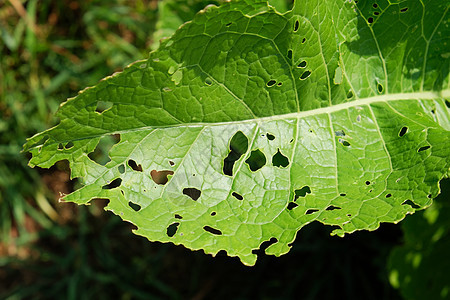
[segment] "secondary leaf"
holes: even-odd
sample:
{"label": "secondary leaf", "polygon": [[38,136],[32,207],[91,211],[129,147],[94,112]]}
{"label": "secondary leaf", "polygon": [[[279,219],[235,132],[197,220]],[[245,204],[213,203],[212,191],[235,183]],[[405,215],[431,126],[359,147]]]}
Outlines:
{"label": "secondary leaf", "polygon": [[[448,23],[448,4],[444,1],[404,1],[400,3],[334,1],[297,1],[292,11],[281,15],[265,2],[248,0],[226,3],[219,7],[210,7],[185,24],[144,61],[139,61],[66,102],[59,110],[60,125],[29,139],[25,146],[33,155],[30,164],[46,167],[66,158],[70,163],[73,177],[81,177],[86,186],[63,198],[83,205],[95,198],[109,198],[110,202],[106,208],[137,226],[136,233],[155,241],[170,242],[214,254],[221,250],[249,265],[256,262],[256,251],[265,240],[273,242],[265,251],[269,254],[280,255],[288,252],[298,230],[314,220],[335,227],[334,234],[342,235],[363,229],[374,230],[383,222],[399,222],[407,214],[428,206],[439,191],[438,181],[449,175],[449,155],[450,117],[447,105],[450,92],[448,49],[450,34]],[[120,135],[120,141],[109,150],[110,161],[103,166],[91,160],[89,155],[99,142],[113,134]],[[105,110],[96,111],[98,104],[111,103]]]}

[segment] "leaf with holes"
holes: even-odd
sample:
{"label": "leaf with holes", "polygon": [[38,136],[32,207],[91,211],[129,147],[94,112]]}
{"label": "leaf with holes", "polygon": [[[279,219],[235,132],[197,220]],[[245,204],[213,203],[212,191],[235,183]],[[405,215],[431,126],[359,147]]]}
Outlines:
{"label": "leaf with holes", "polygon": [[[278,256],[288,252],[297,232],[304,226],[314,221],[335,227],[333,233],[340,236],[359,230],[374,230],[383,222],[399,222],[408,214],[428,206],[439,191],[439,181],[449,175],[450,129],[448,102],[450,95],[448,1],[409,0],[399,3],[333,0],[296,1],[292,10],[281,15],[264,1],[245,0],[226,3],[219,7],[209,7],[179,29],[145,60],[137,62],[64,103],[58,113],[60,124],[31,138],[24,147],[32,153],[31,166],[49,167],[59,160],[69,160],[73,176],[81,178],[85,185],[63,199],[85,205],[94,198],[108,198],[110,202],[106,208],[137,226],[135,233],[154,241],[171,242],[214,254],[224,249],[230,256],[238,256],[244,264],[253,265],[260,246],[270,244],[264,252]],[[96,162],[95,149],[108,149],[108,162]]]}

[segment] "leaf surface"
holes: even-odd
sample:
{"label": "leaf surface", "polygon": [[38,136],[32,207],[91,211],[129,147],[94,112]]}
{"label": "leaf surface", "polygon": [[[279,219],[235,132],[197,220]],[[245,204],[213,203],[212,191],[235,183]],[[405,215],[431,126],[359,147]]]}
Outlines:
{"label": "leaf surface", "polygon": [[[59,160],[69,160],[73,177],[81,177],[86,186],[63,198],[68,201],[85,204],[95,198],[110,198],[107,209],[139,227],[135,232],[153,241],[170,242],[214,254],[224,249],[230,256],[238,256],[244,264],[253,265],[256,260],[255,251],[266,241],[272,241],[265,253],[280,255],[288,252],[298,230],[314,220],[335,227],[333,233],[341,236],[358,230],[374,230],[383,222],[399,222],[407,214],[428,206],[439,191],[438,181],[449,175],[449,146],[450,126],[448,104],[450,93],[449,69],[450,35],[447,1],[361,1],[357,4],[349,1],[297,1],[292,11],[280,14],[264,1],[248,1],[227,2],[219,7],[209,7],[183,26],[145,60],[137,62],[64,103],[57,114],[61,121],[57,126],[29,139],[25,146],[33,155],[29,165],[49,167]],[[109,151],[110,162],[96,162],[92,152],[112,137],[118,141]]]}

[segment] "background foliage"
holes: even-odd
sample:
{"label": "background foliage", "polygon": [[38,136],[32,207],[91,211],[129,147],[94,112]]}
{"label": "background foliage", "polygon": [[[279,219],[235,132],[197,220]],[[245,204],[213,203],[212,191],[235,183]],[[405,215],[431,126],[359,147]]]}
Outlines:
{"label": "background foliage", "polygon": [[[171,0],[159,3],[149,0],[101,0],[93,1],[10,0],[0,6],[0,298],[19,299],[27,298],[40,299],[54,298],[81,299],[99,298],[142,299],[226,299],[231,297],[235,299],[360,299],[361,295],[366,299],[398,299],[398,293],[388,284],[388,272],[385,266],[390,249],[395,245],[401,245],[403,239],[398,226],[385,224],[376,232],[359,232],[343,239],[327,235],[331,230],[319,225],[303,229],[299,235],[290,254],[280,258],[262,257],[254,268],[243,267],[238,260],[222,256],[214,258],[173,245],[150,243],[142,237],[131,234],[131,226],[109,213],[103,213],[101,200],[89,208],[57,203],[59,192],[68,193],[78,184],[70,181],[67,167],[63,162],[48,170],[32,169],[27,166],[28,157],[20,152],[24,139],[57,123],[52,116],[60,103],[84,87],[94,85],[102,78],[122,68],[133,61],[147,57],[149,49],[154,47],[158,39],[173,31],[181,23],[189,20],[198,9],[217,1]],[[282,10],[288,8],[288,2],[270,1]],[[401,289],[403,281],[395,281],[391,273],[391,282]],[[432,274],[434,270],[426,269],[421,275]],[[448,229],[440,238],[448,239]],[[441,197],[448,200],[448,192]],[[442,299],[448,299],[448,294],[444,293]]]}

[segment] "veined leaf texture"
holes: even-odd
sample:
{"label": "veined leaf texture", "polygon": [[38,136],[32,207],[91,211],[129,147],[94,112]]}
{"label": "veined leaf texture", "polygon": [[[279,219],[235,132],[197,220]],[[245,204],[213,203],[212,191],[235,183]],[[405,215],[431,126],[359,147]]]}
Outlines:
{"label": "veined leaf texture", "polygon": [[[399,222],[408,214],[428,206],[439,192],[439,181],[449,176],[450,136],[449,106],[450,92],[450,56],[449,1],[414,0],[400,1],[297,0],[292,10],[281,14],[264,1],[236,0],[217,6],[209,6],[180,28],[145,60],[137,62],[64,103],[56,115],[61,119],[58,125],[29,139],[24,148],[32,153],[31,166],[49,167],[60,160],[69,160],[72,178],[80,178],[85,185],[63,199],[84,205],[94,198],[110,199],[107,209],[137,226],[135,233],[154,241],[170,242],[214,255],[223,250],[248,265],[256,264],[256,251],[264,241],[272,241],[265,253],[279,256],[288,252],[297,232],[304,226],[314,221],[335,227],[333,233],[341,236],[358,230],[374,230],[383,222]],[[98,162],[90,153],[111,139],[117,143],[109,149],[109,162]]]}

